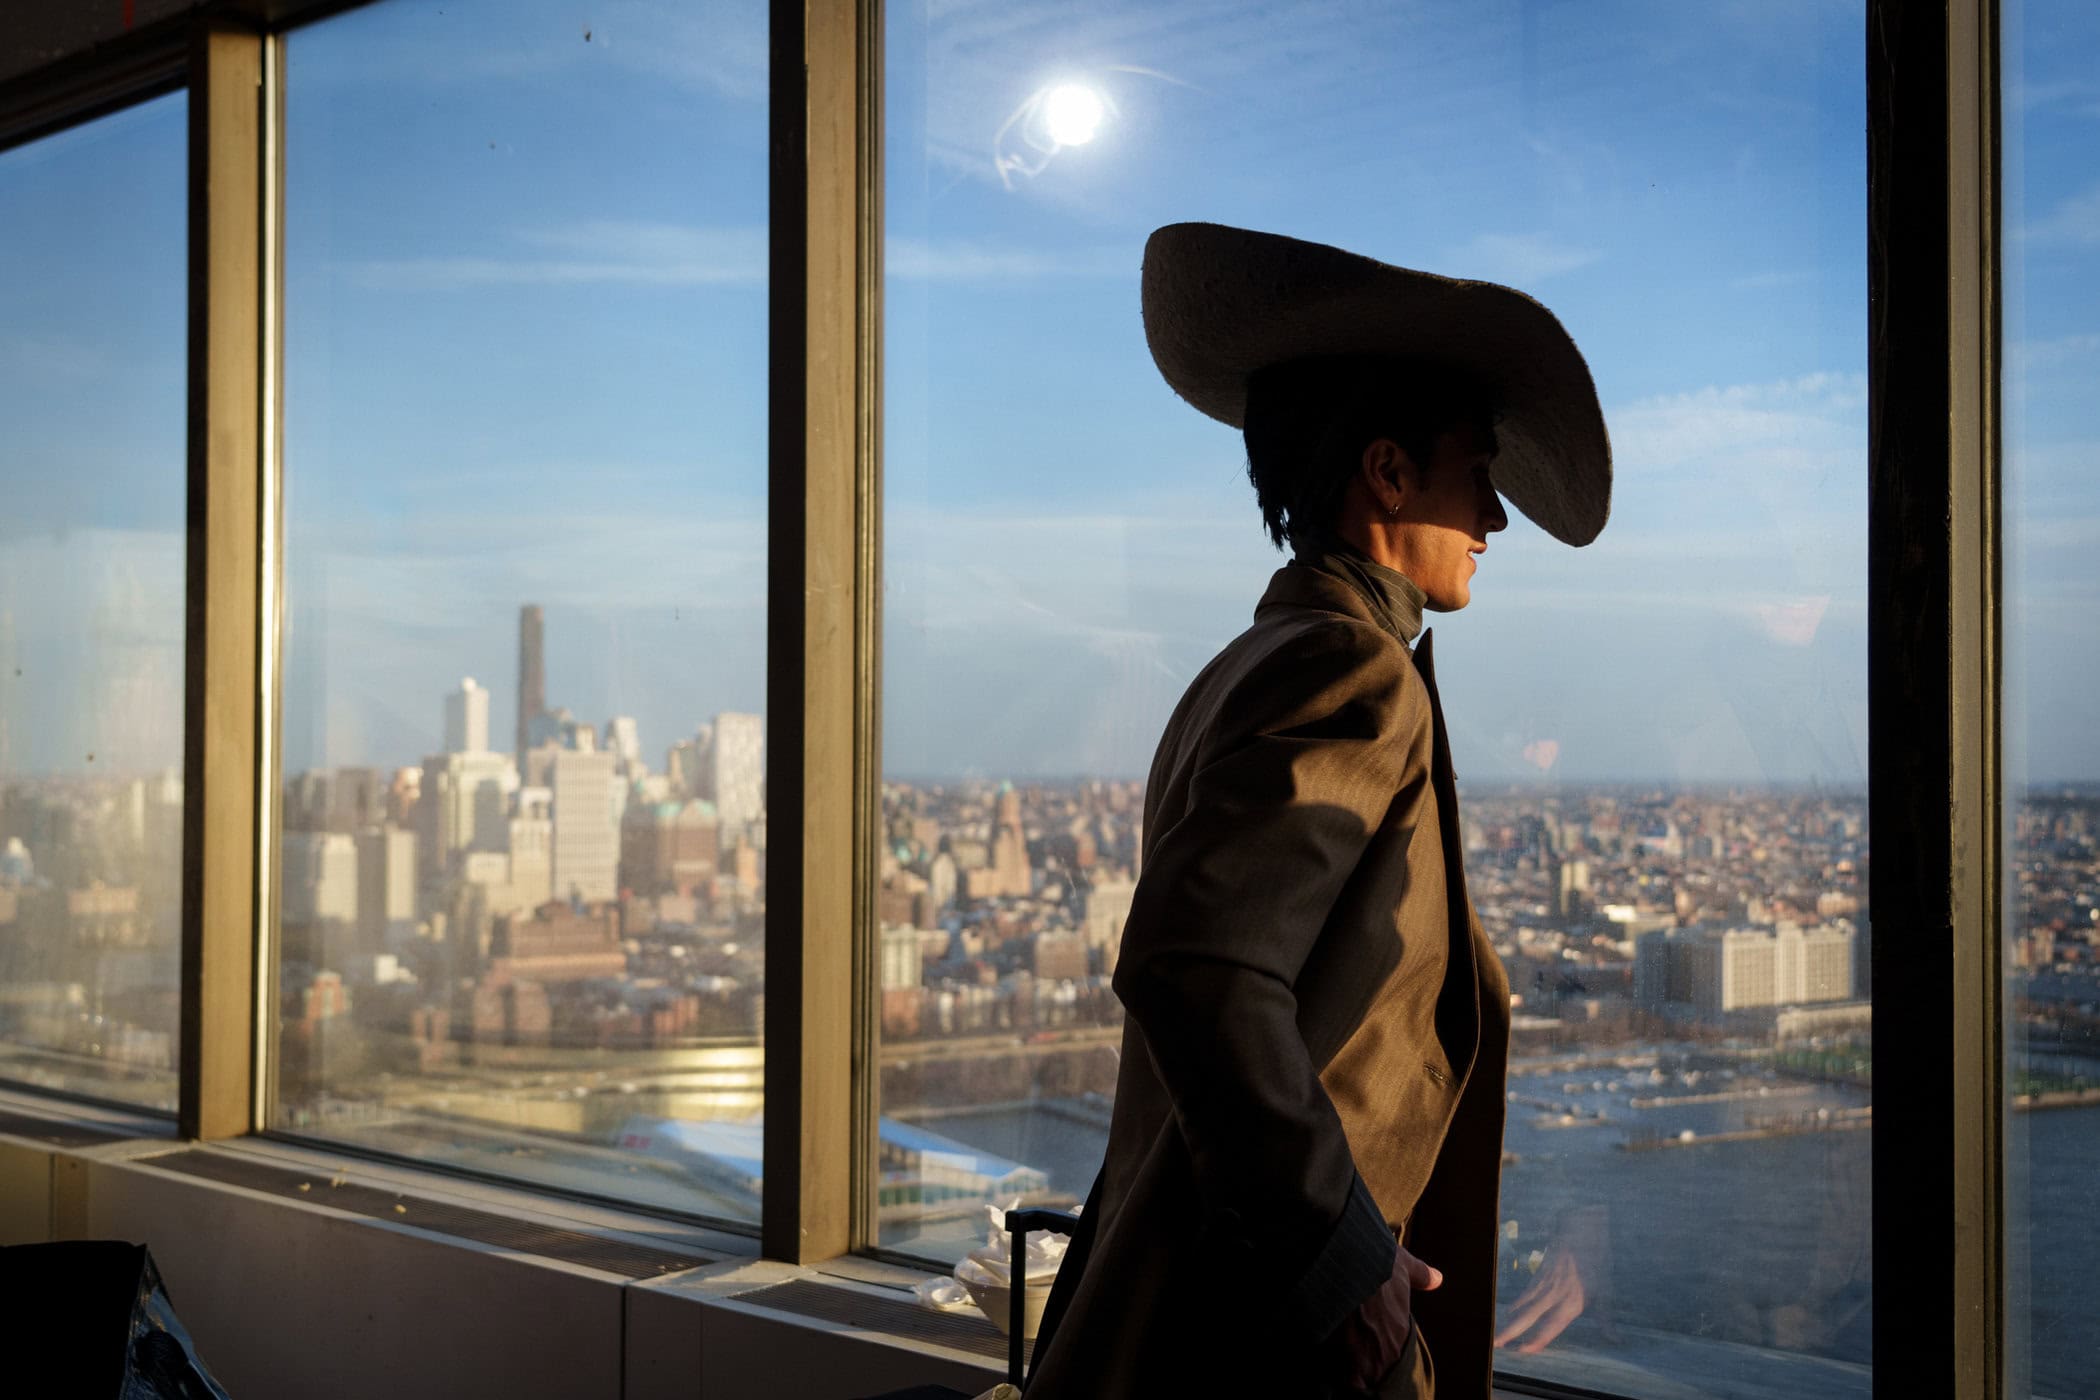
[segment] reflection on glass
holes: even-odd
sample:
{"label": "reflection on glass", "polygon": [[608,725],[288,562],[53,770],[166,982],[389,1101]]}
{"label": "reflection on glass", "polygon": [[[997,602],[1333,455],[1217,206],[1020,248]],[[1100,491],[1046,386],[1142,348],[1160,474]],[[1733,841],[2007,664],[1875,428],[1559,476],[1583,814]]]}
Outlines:
{"label": "reflection on glass", "polygon": [[764,864],[765,18],[760,4],[633,5],[584,21],[554,3],[375,7],[298,31],[287,45],[285,630],[275,1125],[388,1152],[713,1217],[752,1219],[758,1213]]}
{"label": "reflection on glass", "polygon": [[0,1078],[174,1111],[176,1094],[183,787],[185,509],[186,100],[178,93],[0,154]]}
{"label": "reflection on glass", "polygon": [[2100,673],[2100,493],[2092,470],[2100,453],[2100,409],[2093,388],[2100,361],[2100,117],[2100,14],[2075,0],[2025,0],[2004,8],[2005,523],[2006,770],[2007,1086],[2012,1108],[2007,1141],[2011,1393],[2059,1398],[2089,1394],[2100,1362],[2100,1287],[2092,1265],[2100,1251],[2100,908],[2100,739],[2092,696]]}
{"label": "reflection on glass", "polygon": [[1331,242],[1404,265],[1516,283],[1551,305],[1587,352],[1612,428],[1619,482],[1611,527],[1578,556],[1519,519],[1488,555],[1469,611],[1437,620],[1438,673],[1452,724],[1472,896],[1517,997],[1504,1178],[1500,1364],[1512,1372],[1628,1392],[1866,1396],[1871,1326],[1865,755],[1865,286],[1862,11],[1856,4],[1724,14],[1638,0],[1578,7],[1457,4],[1274,11],[1147,3],[888,9],[884,768],[881,868],[881,1238],[949,1262],[980,1241],[986,1202],[1083,1199],[1103,1156],[1122,1032],[1110,981],[1138,870],[1145,775],[1167,714],[1196,672],[1245,625],[1278,557],[1263,539],[1238,437],[1179,404],[1149,361],[1138,312],[1139,253],[1154,226],[1210,218]]}

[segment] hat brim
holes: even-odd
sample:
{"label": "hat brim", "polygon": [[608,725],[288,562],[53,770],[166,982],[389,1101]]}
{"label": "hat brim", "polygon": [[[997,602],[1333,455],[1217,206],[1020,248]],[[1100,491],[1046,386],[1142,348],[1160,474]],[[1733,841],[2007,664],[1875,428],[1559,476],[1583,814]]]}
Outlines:
{"label": "hat brim", "polygon": [[1154,361],[1172,389],[1205,415],[1243,429],[1249,377],[1259,369],[1306,357],[1350,354],[1407,355],[1458,367],[1487,387],[1497,414],[1496,487],[1509,502],[1553,537],[1576,547],[1592,542],[1608,519],[1612,479],[1610,441],[1587,362],[1555,316],[1535,299],[1510,287],[1398,267],[1327,245],[1216,224],[1180,223],[1157,229],[1146,243],[1142,280],[1143,321]]}

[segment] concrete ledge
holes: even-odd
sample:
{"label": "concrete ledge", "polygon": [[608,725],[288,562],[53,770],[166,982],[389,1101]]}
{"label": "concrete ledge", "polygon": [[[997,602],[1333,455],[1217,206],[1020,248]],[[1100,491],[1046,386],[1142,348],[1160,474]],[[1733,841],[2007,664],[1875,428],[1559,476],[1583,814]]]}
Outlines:
{"label": "concrete ledge", "polygon": [[[891,1280],[888,1286],[755,1259],[753,1239],[263,1139],[200,1149],[159,1135],[62,1145],[33,1136],[0,1134],[0,1245],[72,1238],[120,1238],[148,1244],[205,1361],[236,1397],[297,1396],[321,1400],[404,1400],[486,1394],[553,1400],[739,1400],[786,1396],[842,1400],[929,1381],[975,1393],[1001,1379],[998,1365],[900,1330],[876,1331],[751,1305],[741,1297],[791,1281],[909,1301],[910,1271],[858,1260],[853,1273]],[[685,1272],[643,1280],[419,1227],[329,1207],[327,1185],[337,1179],[398,1189],[412,1198],[512,1214],[522,1223],[711,1255],[715,1261]],[[198,1151],[308,1171],[317,1183],[312,1199],[259,1191],[157,1166],[155,1158]],[[0,1106],[60,1123],[107,1123],[71,1105],[0,1093]]]}

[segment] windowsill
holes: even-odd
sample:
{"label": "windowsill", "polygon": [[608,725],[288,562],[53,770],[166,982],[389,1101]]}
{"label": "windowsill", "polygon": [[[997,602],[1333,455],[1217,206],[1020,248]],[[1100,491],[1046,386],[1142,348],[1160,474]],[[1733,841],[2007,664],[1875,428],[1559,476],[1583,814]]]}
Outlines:
{"label": "windowsill", "polygon": [[[936,1314],[918,1307],[910,1286],[934,1270],[853,1255],[803,1267],[760,1259],[753,1237],[263,1137],[204,1145],[175,1141],[168,1122],[0,1089],[0,1211],[0,1245],[49,1238],[134,1238],[150,1245],[203,1357],[233,1392],[355,1396],[402,1391],[479,1394],[493,1378],[471,1344],[528,1358],[502,1391],[513,1396],[607,1394],[630,1400],[786,1394],[845,1397],[934,1381],[974,1393],[1003,1378],[1005,1337],[972,1312]],[[1573,1354],[1523,1359],[1531,1376],[1503,1395],[1552,1393],[1556,1383],[1656,1395],[1657,1375]],[[327,1379],[294,1372],[317,1347],[338,1357]],[[1712,1374],[1725,1379],[1732,1367],[1724,1347],[1711,1352]],[[429,1284],[429,1298],[402,1301],[408,1279]],[[550,1328],[560,1333],[561,1363],[545,1358]],[[30,1119],[53,1131],[26,1135]]]}

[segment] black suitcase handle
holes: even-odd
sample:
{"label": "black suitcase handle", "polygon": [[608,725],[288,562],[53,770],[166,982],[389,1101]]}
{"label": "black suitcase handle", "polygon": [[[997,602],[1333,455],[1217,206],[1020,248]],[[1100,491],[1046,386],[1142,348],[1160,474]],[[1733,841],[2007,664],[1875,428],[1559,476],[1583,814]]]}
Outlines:
{"label": "black suitcase handle", "polygon": [[1011,1209],[1005,1213],[1005,1227],[1010,1236],[1009,1275],[1010,1307],[1008,1381],[1018,1389],[1025,1390],[1024,1328],[1027,1286],[1026,1236],[1040,1230],[1070,1237],[1079,1225],[1079,1214],[1072,1211],[1036,1207]]}

